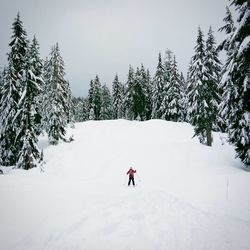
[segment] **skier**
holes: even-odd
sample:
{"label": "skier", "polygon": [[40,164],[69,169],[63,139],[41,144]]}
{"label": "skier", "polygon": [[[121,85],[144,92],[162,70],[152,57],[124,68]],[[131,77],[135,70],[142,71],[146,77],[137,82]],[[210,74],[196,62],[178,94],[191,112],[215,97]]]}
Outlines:
{"label": "skier", "polygon": [[128,176],[129,174],[129,180],[128,185],[129,187],[132,180],[133,186],[135,186],[134,175],[135,172],[136,174],[136,170],[133,170],[133,168],[131,166],[127,173]]}

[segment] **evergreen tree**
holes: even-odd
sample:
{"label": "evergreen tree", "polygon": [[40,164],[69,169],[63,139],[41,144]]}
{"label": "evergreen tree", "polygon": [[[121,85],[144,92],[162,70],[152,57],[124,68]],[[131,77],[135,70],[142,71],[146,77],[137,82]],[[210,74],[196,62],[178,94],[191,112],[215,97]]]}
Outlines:
{"label": "evergreen tree", "polygon": [[232,36],[233,36],[236,29],[232,15],[230,9],[226,6],[226,16],[223,20],[226,24],[218,30],[226,33],[227,37],[223,41],[218,47],[219,50],[225,50],[227,55],[227,59],[225,63],[222,68],[222,78],[220,84],[220,89],[222,93],[222,100],[220,104],[220,108],[219,113],[221,118],[221,123],[224,124],[222,130],[228,130],[230,123],[231,118],[234,111],[237,107],[234,98],[237,94],[231,77],[228,77],[228,69],[231,67],[230,64],[234,57],[235,58],[238,49],[235,43],[231,43]]}
{"label": "evergreen tree", "polygon": [[[90,87],[88,93],[88,116],[89,118],[91,108],[92,109],[94,113],[93,107],[94,109],[94,102],[93,104],[94,96],[94,82],[92,79],[90,82]],[[92,119],[90,120],[95,119],[94,115],[95,114],[91,115],[91,117]]]}
{"label": "evergreen tree", "polygon": [[94,96],[93,100],[94,106],[95,119],[98,120],[100,119],[101,105],[101,83],[100,83],[98,75],[96,75],[96,77],[94,81]]}
{"label": "evergreen tree", "polygon": [[82,105],[82,107],[81,118],[82,116],[81,121],[87,121],[89,117],[87,116],[89,115],[88,111],[89,103],[87,98],[83,98]]}
{"label": "evergreen tree", "polygon": [[195,54],[192,58],[191,64],[189,68],[188,89],[188,103],[189,113],[188,113],[190,121],[195,127],[195,135],[193,136],[198,136],[201,143],[205,143],[210,147],[212,143],[212,136],[211,132],[212,128],[212,123],[210,119],[209,112],[209,104],[207,98],[208,90],[206,82],[208,79],[205,73],[207,70],[205,64],[205,50],[203,38],[203,34],[200,28],[198,30],[198,35],[195,48]]}
{"label": "evergreen tree", "polygon": [[19,126],[21,125],[20,116],[16,115],[20,112],[19,107],[19,103],[23,93],[23,88],[22,82],[24,77],[25,67],[25,62],[28,45],[27,36],[22,24],[19,13],[18,13],[12,26],[13,32],[12,39],[9,45],[10,47],[10,51],[8,54],[8,65],[5,71],[3,82],[2,90],[2,94],[0,104],[0,153],[2,162],[1,164],[6,166],[13,165],[17,164],[18,155],[22,149],[23,145],[23,142],[19,140],[21,136],[17,134]]}
{"label": "evergreen tree", "polygon": [[[36,98],[42,90],[40,86],[42,81],[41,77],[41,71],[39,71],[36,63],[37,55],[34,51],[34,47],[30,46],[26,54],[24,72],[22,80],[23,90],[21,97],[18,104],[19,110],[17,114],[17,120],[21,123],[17,131],[17,135],[16,139],[22,143],[22,147],[18,154],[18,158],[17,167],[28,170],[29,169],[37,166],[38,161],[41,159],[41,155],[37,147],[38,138],[37,137],[37,126],[35,117],[36,113],[36,104],[35,102]],[[39,76],[35,75],[38,74]]]}
{"label": "evergreen tree", "polygon": [[146,109],[147,93],[146,85],[147,83],[146,73],[144,69],[143,64],[140,71],[138,67],[135,74],[133,88],[132,86],[131,103],[131,109],[133,116],[132,118],[138,120],[142,121],[146,119],[146,115],[147,111]]}
{"label": "evergreen tree", "polygon": [[232,25],[229,13],[226,17],[226,26],[222,27],[222,30],[225,30],[229,37],[224,42],[224,47],[227,51],[228,57],[226,64],[223,71],[222,85],[230,90],[227,91],[228,94],[223,96],[224,107],[227,106],[224,112],[230,108],[229,116],[227,116],[229,128],[228,129],[230,141],[235,144],[237,155],[248,168],[250,167],[250,59],[250,2],[247,0],[233,0],[232,4],[235,6],[238,14],[238,24],[236,30]]}
{"label": "evergreen tree", "polygon": [[72,109],[73,119],[75,122],[82,122],[88,120],[88,102],[86,98],[85,99],[80,97],[77,98],[73,97],[72,100],[73,105]]}
{"label": "evergreen tree", "polygon": [[90,110],[93,109],[94,114],[91,114],[91,119],[98,120],[100,119],[101,105],[101,86],[100,81],[98,75],[96,75],[95,80],[91,80],[90,84],[89,95],[88,93],[89,107],[89,112],[90,114]]}
{"label": "evergreen tree", "polygon": [[152,115],[152,96],[153,86],[150,74],[149,69],[147,69],[146,74],[145,87],[146,85],[146,118],[147,120],[151,119]]}
{"label": "evergreen tree", "polygon": [[213,129],[218,131],[222,125],[218,118],[219,104],[221,102],[221,98],[219,88],[219,84],[221,76],[221,63],[219,59],[218,58],[218,52],[216,48],[216,45],[213,33],[211,26],[209,29],[208,36],[206,43],[206,49],[205,54],[206,52],[204,63],[206,68],[206,72],[203,73],[207,76],[206,83],[206,85],[207,91],[205,96],[208,107],[206,110],[208,119],[210,123],[209,127]]}
{"label": "evergreen tree", "polygon": [[187,82],[184,77],[183,73],[181,72],[180,78],[181,94],[181,105],[182,109],[181,120],[183,122],[187,122],[188,120],[187,116],[188,106],[187,89]]}
{"label": "evergreen tree", "polygon": [[113,105],[114,115],[114,119],[119,119],[123,118],[124,111],[123,110],[123,106],[124,100],[123,96],[124,96],[123,90],[123,86],[122,85],[119,81],[117,73],[114,79],[112,87]]}
{"label": "evergreen tree", "polygon": [[43,69],[43,62],[40,56],[39,47],[40,49],[39,43],[35,36],[34,36],[29,50],[30,56],[29,54],[30,60],[30,66],[34,75],[36,76],[35,80],[39,90],[35,96],[34,94],[34,108],[33,113],[34,111],[34,116],[35,130],[37,135],[40,135],[42,132],[42,112],[43,114],[42,108],[42,104],[43,100],[42,96],[44,93]]}
{"label": "evergreen tree", "polygon": [[160,106],[161,114],[162,112],[162,117],[160,118],[167,120],[171,120],[170,113],[170,103],[172,99],[172,98],[169,92],[171,86],[171,82],[173,77],[173,55],[172,51],[168,50],[166,52],[164,63],[163,62],[164,69],[163,73],[164,77],[163,91],[162,94],[163,98],[162,102]]}
{"label": "evergreen tree", "polygon": [[156,72],[154,79],[152,94],[152,103],[153,107],[152,112],[152,118],[155,119],[161,119],[164,113],[161,107],[162,107],[162,104],[164,96],[163,97],[164,89],[164,68],[162,62],[161,55],[159,52],[158,63],[158,64]]}
{"label": "evergreen tree", "polygon": [[112,98],[110,92],[107,86],[105,85],[103,86],[102,87],[102,93],[101,104],[100,119],[103,120],[109,120],[113,119],[113,115]]}
{"label": "evergreen tree", "polygon": [[124,97],[125,115],[126,119],[132,120],[133,119],[132,104],[132,97],[134,81],[134,71],[131,65],[129,67],[128,77],[127,81],[125,85],[126,91]]}
{"label": "evergreen tree", "polygon": [[43,117],[46,131],[49,137],[50,144],[57,144],[60,139],[65,140],[64,136],[66,132],[65,128],[66,128],[68,120],[69,108],[70,110],[68,95],[68,84],[65,79],[64,61],[61,56],[58,44],[57,44],[51,49],[50,59],[45,63],[45,67],[44,80],[46,85],[45,88],[45,92],[46,98],[43,104],[43,108],[45,112]]}
{"label": "evergreen tree", "polygon": [[174,121],[176,122],[181,121],[182,111],[182,106],[181,100],[182,102],[181,85],[180,76],[177,67],[177,63],[174,55],[173,58],[170,58],[167,64],[168,66],[167,71],[169,72],[167,73],[168,77],[167,81],[165,84],[164,99],[163,104],[164,102],[164,107],[161,109],[165,111],[165,112],[163,116],[166,120]]}

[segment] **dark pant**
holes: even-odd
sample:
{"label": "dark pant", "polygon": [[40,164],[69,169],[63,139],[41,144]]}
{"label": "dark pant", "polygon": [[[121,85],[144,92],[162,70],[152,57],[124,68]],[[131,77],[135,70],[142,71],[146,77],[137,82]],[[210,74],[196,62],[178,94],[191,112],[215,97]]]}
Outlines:
{"label": "dark pant", "polygon": [[133,185],[135,185],[134,177],[133,176],[129,176],[129,180],[128,185],[129,186],[132,180]]}

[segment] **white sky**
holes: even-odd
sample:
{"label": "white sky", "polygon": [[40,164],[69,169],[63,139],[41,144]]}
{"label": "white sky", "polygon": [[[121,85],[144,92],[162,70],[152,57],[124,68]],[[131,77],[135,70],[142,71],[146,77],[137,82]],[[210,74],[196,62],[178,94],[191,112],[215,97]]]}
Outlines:
{"label": "white sky", "polygon": [[12,33],[11,26],[19,10],[25,29],[31,39],[35,33],[40,43],[40,51],[43,59],[49,54],[52,45],[58,42],[65,63],[66,73],[71,85],[73,96],[86,96],[90,80],[98,74],[102,82],[110,86],[117,72],[121,81],[126,81],[129,63],[135,68],[142,63],[150,69],[152,76],[155,72],[159,50],[163,53],[168,48],[175,53],[180,70],[186,73],[196,40],[198,25],[206,34],[211,24],[218,42],[224,34],[217,33],[218,28],[223,24],[222,20],[225,15],[225,7],[231,3],[227,0],[147,0],[72,0],[0,0],[0,25],[1,29],[0,50],[0,66],[3,67],[6,63],[6,53],[10,51],[8,46]]}

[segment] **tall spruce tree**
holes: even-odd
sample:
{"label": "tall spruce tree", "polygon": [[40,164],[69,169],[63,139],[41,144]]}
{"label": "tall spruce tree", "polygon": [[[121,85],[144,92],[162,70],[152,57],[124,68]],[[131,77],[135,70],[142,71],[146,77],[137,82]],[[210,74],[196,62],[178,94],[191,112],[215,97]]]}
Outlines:
{"label": "tall spruce tree", "polygon": [[112,99],[111,94],[109,88],[105,85],[102,86],[101,97],[101,102],[100,119],[103,120],[109,120],[113,119],[113,112]]}
{"label": "tall spruce tree", "polygon": [[97,74],[94,81],[94,85],[93,100],[93,107],[94,111],[95,119],[98,120],[100,119],[101,105],[101,84],[98,76]]}
{"label": "tall spruce tree", "polygon": [[132,102],[133,87],[134,83],[134,70],[130,64],[129,68],[128,77],[127,81],[125,85],[126,91],[124,97],[125,115],[126,119],[132,120],[133,119]]}
{"label": "tall spruce tree", "polygon": [[188,110],[188,106],[187,89],[187,82],[184,77],[183,73],[181,71],[180,77],[181,95],[181,105],[182,109],[181,120],[183,122],[187,122],[188,120],[187,116]]}
{"label": "tall spruce tree", "polygon": [[237,52],[236,44],[234,43],[231,44],[230,41],[233,35],[236,28],[234,24],[234,21],[230,10],[229,7],[226,7],[226,16],[223,20],[226,24],[218,30],[221,32],[225,32],[226,33],[226,37],[218,47],[219,50],[225,50],[227,55],[227,59],[225,64],[223,65],[222,70],[222,76],[223,76],[220,82],[220,88],[222,95],[222,100],[220,104],[219,111],[219,116],[221,119],[222,129],[223,131],[228,130],[230,123],[230,118],[232,114],[236,107],[234,102],[233,97],[236,96],[236,90],[233,85],[232,78],[228,76],[228,69],[230,66],[231,61],[235,56]]}
{"label": "tall spruce tree", "polygon": [[163,62],[164,69],[163,73],[164,77],[163,91],[162,93],[163,99],[160,108],[162,114],[163,114],[161,118],[167,120],[171,120],[170,115],[170,108],[171,96],[169,93],[170,88],[172,79],[173,71],[173,55],[172,51],[168,50],[165,53],[164,64]]}
{"label": "tall spruce tree", "polygon": [[36,37],[34,35],[29,51],[30,55],[29,56],[31,61],[30,62],[30,66],[32,70],[32,71],[36,77],[35,79],[39,89],[41,90],[37,92],[37,95],[34,95],[34,116],[35,130],[37,135],[40,135],[42,132],[42,112],[43,114],[42,107],[43,97],[44,91],[43,70],[43,62],[41,58],[40,59],[40,54],[39,50],[40,46],[38,41]]}
{"label": "tall spruce tree", "polygon": [[77,97],[79,98],[72,97],[73,108],[72,114],[73,112],[73,118],[75,122],[82,122],[88,120],[88,102],[86,98]]}
{"label": "tall spruce tree", "polygon": [[131,96],[131,104],[132,119],[134,120],[138,120],[142,121],[146,119],[146,115],[147,111],[146,108],[147,94],[146,83],[147,85],[146,73],[142,64],[141,71],[138,67],[134,78],[134,83],[132,87]]}
{"label": "tall spruce tree", "polygon": [[98,120],[100,119],[101,103],[101,84],[98,75],[96,75],[95,79],[90,81],[90,87],[88,95],[89,107],[89,115],[91,110],[91,120]]}
{"label": "tall spruce tree", "polygon": [[236,151],[237,155],[248,168],[250,168],[250,59],[250,2],[247,0],[233,0],[232,4],[236,9],[238,15],[237,26],[235,30],[228,25],[229,29],[223,28],[228,34],[228,38],[225,42],[228,54],[228,58],[226,64],[222,81],[222,85],[231,87],[228,95],[223,101],[229,104],[231,109],[228,118],[229,129],[228,129],[230,141],[236,146]]}
{"label": "tall spruce tree", "polygon": [[164,68],[162,62],[161,53],[159,53],[158,59],[158,63],[154,79],[152,94],[152,106],[153,104],[152,113],[152,118],[155,119],[160,119],[163,117],[164,113],[164,112],[162,109],[162,105],[164,97],[163,92],[164,94]]}
{"label": "tall spruce tree", "polygon": [[36,98],[42,90],[41,85],[43,81],[41,78],[41,68],[37,64],[37,52],[34,48],[34,42],[29,48],[26,54],[24,72],[22,80],[23,90],[21,98],[18,104],[19,108],[19,112],[17,113],[17,117],[20,122],[20,125],[18,129],[17,138],[22,144],[22,148],[18,154],[18,158],[17,167],[28,170],[29,169],[37,166],[38,162],[41,158],[41,155],[38,149],[37,144],[38,140],[37,125],[37,121],[35,115],[37,115],[37,107]]}
{"label": "tall spruce tree", "polygon": [[140,70],[141,85],[143,98],[144,99],[143,108],[143,120],[148,120],[151,118],[152,108],[152,88],[151,84],[150,73],[148,69],[146,71],[143,65],[142,63]]}
{"label": "tall spruce tree", "polygon": [[146,82],[145,80],[146,87],[146,118],[147,120],[151,119],[152,115],[152,96],[153,86],[150,73],[149,69],[147,69],[146,74]]}
{"label": "tall spruce tree", "polygon": [[10,47],[10,51],[8,54],[8,65],[5,72],[3,80],[2,95],[0,103],[0,153],[2,160],[1,164],[6,166],[13,165],[17,164],[18,155],[22,149],[23,143],[20,139],[20,135],[17,134],[21,123],[19,119],[18,113],[20,112],[19,105],[20,100],[21,100],[24,88],[23,84],[23,79],[25,74],[26,56],[27,51],[28,47],[27,34],[23,27],[23,24],[18,13],[12,26],[13,33],[11,41],[9,45]]}
{"label": "tall spruce tree", "polygon": [[94,92],[95,92],[94,88],[95,88],[94,82],[92,79],[90,82],[90,85],[88,93],[88,118],[90,115],[90,110],[91,112],[91,119],[89,117],[89,120],[94,120],[95,119],[94,112]]}
{"label": "tall spruce tree", "polygon": [[203,37],[203,34],[200,28],[198,30],[198,34],[195,49],[195,54],[192,58],[191,64],[189,68],[188,87],[188,106],[189,114],[188,112],[190,122],[195,126],[195,132],[194,136],[198,136],[201,143],[205,143],[210,147],[212,143],[212,135],[211,131],[212,129],[212,125],[209,114],[209,104],[207,98],[208,90],[206,82],[208,79],[205,73],[207,70],[205,64],[205,49]]}
{"label": "tall spruce tree", "polygon": [[65,140],[65,136],[68,119],[68,113],[70,108],[69,104],[68,93],[68,84],[65,78],[64,62],[61,56],[58,44],[56,44],[51,51],[50,58],[45,64],[44,80],[45,82],[45,92],[46,98],[43,104],[43,108],[45,112],[43,117],[46,131],[49,137],[50,144],[56,145],[60,139]]}
{"label": "tall spruce tree", "polygon": [[208,104],[208,108],[206,109],[208,120],[209,124],[210,123],[209,127],[213,129],[218,131],[222,125],[221,124],[218,117],[219,105],[221,101],[221,93],[219,88],[219,84],[221,76],[221,63],[218,57],[218,51],[217,51],[215,39],[213,33],[212,29],[210,26],[207,39],[206,44],[205,56],[204,63],[206,67],[206,72],[203,73],[207,76],[206,85],[207,90],[205,98],[206,98],[206,103]]}
{"label": "tall spruce tree", "polygon": [[123,87],[121,83],[118,78],[118,75],[116,74],[113,82],[112,89],[113,108],[114,112],[114,119],[119,119],[124,118],[124,112],[123,108],[124,98]]}
{"label": "tall spruce tree", "polygon": [[164,105],[163,110],[165,110],[164,116],[163,116],[166,120],[178,122],[181,121],[182,111],[182,105],[181,100],[182,102],[181,87],[180,74],[179,74],[176,61],[175,56],[172,57],[168,63],[169,67],[168,71],[169,79],[165,79],[168,81],[165,84],[164,101]]}

